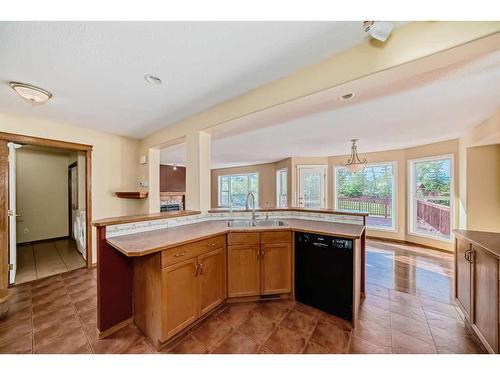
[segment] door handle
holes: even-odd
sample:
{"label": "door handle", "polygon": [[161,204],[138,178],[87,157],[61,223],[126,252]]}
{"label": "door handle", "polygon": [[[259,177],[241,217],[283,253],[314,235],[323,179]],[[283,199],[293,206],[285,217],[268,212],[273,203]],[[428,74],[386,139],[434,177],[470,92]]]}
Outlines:
{"label": "door handle", "polygon": [[203,265],[201,262],[199,265],[199,275],[202,275],[203,273]]}
{"label": "door handle", "polygon": [[265,258],[264,257],[264,253],[265,254],[264,250],[261,250],[261,259]]}
{"label": "door handle", "polygon": [[257,258],[258,260],[261,256],[261,252],[260,248],[257,252]]}
{"label": "door handle", "polygon": [[198,268],[199,268],[197,263],[196,265],[195,263],[195,277],[198,276]]}

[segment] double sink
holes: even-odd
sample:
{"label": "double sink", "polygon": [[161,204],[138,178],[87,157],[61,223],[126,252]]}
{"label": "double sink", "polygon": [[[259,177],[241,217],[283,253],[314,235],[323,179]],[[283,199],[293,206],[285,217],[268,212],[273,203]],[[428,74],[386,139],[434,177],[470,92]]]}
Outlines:
{"label": "double sink", "polygon": [[279,220],[260,219],[252,220],[242,220],[235,219],[233,220],[228,220],[227,223],[228,227],[248,228],[249,227],[281,227],[287,225],[283,221]]}

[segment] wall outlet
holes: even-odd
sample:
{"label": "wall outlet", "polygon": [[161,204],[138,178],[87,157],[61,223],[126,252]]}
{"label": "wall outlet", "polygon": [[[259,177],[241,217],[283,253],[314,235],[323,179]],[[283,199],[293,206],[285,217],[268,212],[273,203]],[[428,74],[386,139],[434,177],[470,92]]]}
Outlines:
{"label": "wall outlet", "polygon": [[29,232],[29,228],[24,228],[23,232],[24,234],[28,234]]}

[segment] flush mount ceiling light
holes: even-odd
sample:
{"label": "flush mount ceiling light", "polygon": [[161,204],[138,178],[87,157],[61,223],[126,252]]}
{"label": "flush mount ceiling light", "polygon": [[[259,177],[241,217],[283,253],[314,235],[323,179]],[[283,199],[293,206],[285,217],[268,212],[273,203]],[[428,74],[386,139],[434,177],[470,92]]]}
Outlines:
{"label": "flush mount ceiling light", "polygon": [[339,97],[339,99],[343,100],[347,100],[351,99],[356,95],[353,93],[348,93],[346,94],[345,94]]}
{"label": "flush mount ceiling light", "polygon": [[359,139],[352,139],[351,142],[352,142],[351,149],[351,154],[349,158],[346,163],[342,163],[341,165],[347,168],[352,172],[357,172],[363,169],[365,164],[367,163],[367,162],[366,158],[360,159],[357,152],[357,148],[356,143]]}
{"label": "flush mount ceiling light", "polygon": [[42,104],[52,98],[52,94],[48,91],[38,87],[29,84],[18,82],[11,81],[9,84],[10,86],[19,96],[33,104]]}
{"label": "flush mount ceiling light", "polygon": [[147,82],[153,85],[160,85],[162,84],[162,80],[158,77],[151,74],[146,74],[144,77]]}
{"label": "flush mount ceiling light", "polygon": [[391,22],[383,21],[364,21],[363,24],[364,30],[373,38],[380,41],[385,42],[391,33],[395,25]]}

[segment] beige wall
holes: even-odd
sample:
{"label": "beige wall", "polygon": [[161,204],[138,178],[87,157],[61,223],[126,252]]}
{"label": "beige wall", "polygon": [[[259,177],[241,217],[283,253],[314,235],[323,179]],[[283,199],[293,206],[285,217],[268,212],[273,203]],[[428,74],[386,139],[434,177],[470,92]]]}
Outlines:
{"label": "beige wall", "polygon": [[[131,214],[138,212],[139,203],[135,200],[120,199],[113,195],[115,191],[123,189],[138,189],[138,140],[96,131],[67,125],[35,118],[14,116],[0,113],[0,131],[59,140],[93,145],[92,160],[92,207],[93,219]],[[96,262],[96,233],[93,229],[93,262]]]}
{"label": "beige wall", "polygon": [[267,205],[274,208],[276,205],[276,163],[269,163],[267,164],[263,164],[239,167],[216,169],[211,170],[211,207],[218,207],[218,177],[222,175],[226,175],[246,173],[259,173],[259,189],[258,206],[263,208]]}
{"label": "beige wall", "polygon": [[[489,165],[498,167],[497,160],[483,158],[488,154],[480,151],[472,151],[473,159],[471,163],[468,162],[469,152],[474,147],[500,144],[500,109],[495,114],[472,129],[459,139],[459,199],[458,205],[459,213],[459,228],[464,229],[489,230],[493,224],[481,225],[487,220],[478,221],[474,218],[471,226],[469,226],[468,211],[471,207],[474,212],[474,206],[477,201],[480,206],[487,200],[494,207],[498,207],[500,203],[492,197],[497,196],[493,193],[489,198],[481,194],[481,189],[485,181],[490,183],[494,178],[495,172],[491,171],[492,174],[484,172],[483,179],[475,179],[471,177],[483,171],[471,170],[473,168],[478,168],[487,170],[491,169]],[[498,219],[498,215],[494,218],[489,219],[494,223]],[[498,227],[492,231],[500,232]],[[500,189],[497,183],[497,191]],[[473,190],[469,195],[469,189]],[[495,185],[488,187],[492,189]]]}
{"label": "beige wall", "polygon": [[467,151],[467,207],[466,211],[467,219],[467,229],[483,231],[500,232],[500,144],[495,145],[471,147]]}
{"label": "beige wall", "polygon": [[67,236],[68,232],[68,173],[69,153],[59,153],[49,149],[22,147],[16,151],[16,174],[17,212],[22,215],[17,221],[17,242],[20,243]]}

